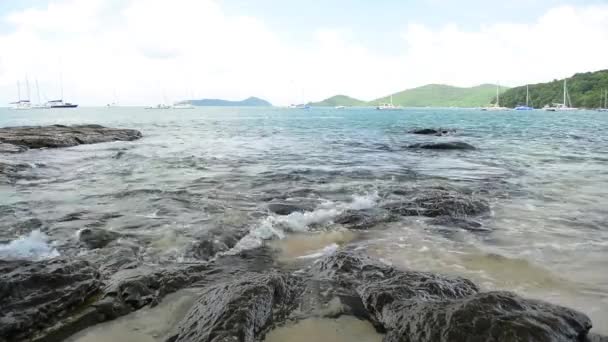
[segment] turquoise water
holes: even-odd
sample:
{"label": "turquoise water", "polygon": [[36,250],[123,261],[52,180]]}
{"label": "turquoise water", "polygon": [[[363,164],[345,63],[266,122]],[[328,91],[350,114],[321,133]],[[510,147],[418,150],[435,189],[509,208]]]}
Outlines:
{"label": "turquoise water", "polygon": [[[13,184],[0,184],[0,213],[4,228],[0,232],[0,256],[9,257],[28,243],[43,244],[38,252],[74,253],[75,233],[86,224],[130,233],[129,243],[140,245],[148,262],[181,260],[195,233],[218,226],[245,227],[252,232],[237,248],[251,248],[270,240],[288,242],[294,234],[313,234],[313,228],[330,224],[333,217],[343,209],[379,206],[386,191],[404,186],[445,185],[467,188],[492,202],[492,213],[481,222],[490,232],[479,234],[463,231],[445,235],[430,228],[421,217],[390,223],[348,239],[339,239],[339,244],[350,243],[397,266],[464,275],[488,289],[504,289],[574,307],[590,315],[598,332],[608,333],[608,276],[605,270],[608,253],[608,115],[596,112],[486,112],[458,109],[409,109],[391,112],[368,109],[325,109],[295,110],[275,108],[200,108],[193,110],[146,110],[138,108],[80,108],[71,110],[10,111],[0,108],[0,126],[91,123],[142,130],[144,138],[135,142],[122,142],[35,151],[0,158],[35,166]],[[284,218],[273,217],[264,209],[268,197],[300,198],[315,208],[310,213]],[[420,151],[406,148],[412,143],[438,140],[467,142],[479,148],[474,151]],[[408,134],[410,128],[437,127],[457,129],[453,135],[439,138]],[[334,247],[334,238],[318,238],[306,252],[329,251]],[[34,227],[44,232],[49,240],[28,234]],[[60,218],[77,213],[82,219],[68,222]],[[21,244],[6,245],[21,236]]]}

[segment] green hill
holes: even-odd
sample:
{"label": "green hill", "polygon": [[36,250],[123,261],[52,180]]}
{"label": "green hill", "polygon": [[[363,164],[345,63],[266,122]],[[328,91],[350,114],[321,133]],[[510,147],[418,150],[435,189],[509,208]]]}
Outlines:
{"label": "green hill", "polygon": [[[600,106],[601,93],[603,89],[608,89],[608,69],[594,72],[579,73],[567,79],[568,90],[573,107],[586,108],[596,108]],[[555,103],[563,103],[563,80],[555,80],[551,82],[529,85],[530,101],[530,105],[537,108],[543,107],[545,105]],[[521,86],[507,90],[501,97],[501,105],[509,107],[513,107],[519,104],[525,104],[526,96],[526,86]]]}
{"label": "green hill", "polygon": [[[493,102],[496,95],[496,85],[486,84],[468,88],[457,87],[437,84],[427,85],[407,90],[393,94],[393,104],[408,107],[424,107],[428,106],[433,107],[476,107],[485,106]],[[390,95],[370,102],[371,105],[375,105],[381,102],[390,102]],[[500,89],[507,89],[505,86]]]}
{"label": "green hill", "polygon": [[308,104],[311,106],[320,106],[318,107],[324,106],[328,107],[341,106],[365,106],[367,102],[360,100],[348,96],[342,95],[337,95],[332,97],[331,97],[319,102],[312,102]]}

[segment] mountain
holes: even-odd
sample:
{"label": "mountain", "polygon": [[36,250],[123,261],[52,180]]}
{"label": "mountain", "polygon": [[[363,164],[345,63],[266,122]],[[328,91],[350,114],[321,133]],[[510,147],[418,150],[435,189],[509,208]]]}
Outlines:
{"label": "mountain", "polygon": [[[596,72],[578,73],[567,79],[568,92],[573,106],[580,108],[596,108],[600,106],[601,93],[604,89],[608,90],[608,70],[601,70]],[[530,101],[530,105],[537,108],[541,108],[545,105],[555,103],[563,103],[563,79],[545,83],[533,84],[529,85]],[[526,85],[510,89],[501,96],[501,105],[509,107],[513,107],[519,104],[525,104],[526,96]]]}
{"label": "mountain", "polygon": [[337,95],[332,97],[331,97],[319,102],[313,102],[309,103],[310,106],[323,107],[346,106],[365,106],[367,102],[360,100],[344,95]]}
{"label": "mountain", "polygon": [[272,104],[262,99],[254,97],[250,97],[246,99],[241,101],[233,101],[217,99],[206,99],[192,100],[186,101],[195,106],[272,106]]}
{"label": "mountain", "polygon": [[[485,106],[493,102],[496,95],[496,85],[486,84],[468,88],[457,87],[446,85],[434,84],[427,85],[407,90],[393,94],[393,104],[407,107],[424,107],[428,106],[433,107],[478,107]],[[390,95],[370,102],[370,105],[376,105],[382,102],[390,102]],[[506,89],[506,87],[501,87],[501,89]]]}

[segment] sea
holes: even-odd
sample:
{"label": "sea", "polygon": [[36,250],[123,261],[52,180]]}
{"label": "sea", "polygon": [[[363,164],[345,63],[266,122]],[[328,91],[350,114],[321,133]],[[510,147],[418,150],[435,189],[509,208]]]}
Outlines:
{"label": "sea", "polygon": [[[79,230],[88,224],[128,235],[122,243],[138,245],[147,263],[180,262],[188,259],[186,252],[197,234],[218,227],[247,229],[247,234],[227,254],[266,245],[276,248],[284,262],[311,260],[349,246],[398,268],[435,272],[468,277],[486,290],[507,290],[580,310],[592,318],[595,332],[608,334],[608,113],[588,111],[562,112],[528,111],[483,112],[475,109],[433,108],[412,108],[396,111],[378,111],[371,108],[316,109],[201,107],[190,110],[149,110],[131,107],[15,111],[0,108],[0,126],[93,124],[141,130],[144,138],[131,142],[115,142],[56,149],[31,150],[26,153],[0,156],[5,161],[31,165],[14,183],[0,184],[0,258],[38,260],[73,253]],[[478,231],[432,226],[424,217],[407,217],[360,231],[344,229],[332,221],[344,211],[380,207],[394,189],[439,187],[466,189],[491,203],[491,213],[475,218],[484,228]],[[310,210],[279,216],[267,210],[269,199],[280,198],[305,204]],[[476,146],[475,150],[425,150],[408,148],[412,143],[460,141]],[[444,128],[454,132],[442,137],[410,134],[415,128]]]}

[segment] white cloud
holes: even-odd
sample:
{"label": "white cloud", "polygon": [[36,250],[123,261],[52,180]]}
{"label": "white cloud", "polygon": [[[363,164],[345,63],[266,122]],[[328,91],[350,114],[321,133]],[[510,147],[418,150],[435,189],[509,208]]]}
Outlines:
{"label": "white cloud", "polygon": [[531,24],[496,23],[471,32],[450,24],[436,29],[417,23],[407,23],[401,42],[395,42],[397,54],[372,49],[358,41],[356,33],[346,28],[322,28],[310,33],[308,41],[285,41],[258,18],[231,15],[223,11],[220,0],[132,0],[125,2],[54,0],[45,8],[11,13],[2,19],[15,27],[13,31],[0,36],[0,103],[13,100],[16,79],[22,79],[26,73],[41,80],[42,91],[48,98],[58,96],[58,73],[62,69],[67,100],[88,104],[102,104],[112,101],[114,89],[124,104],[150,104],[161,100],[164,92],[171,101],[195,95],[201,97],[241,98],[252,95],[264,97],[278,104],[317,99],[339,93],[370,99],[395,91],[428,83],[446,83],[465,86],[497,81],[509,85],[548,80],[577,72],[605,68],[608,48],[604,42],[608,41],[608,6],[561,7],[550,10]]}

